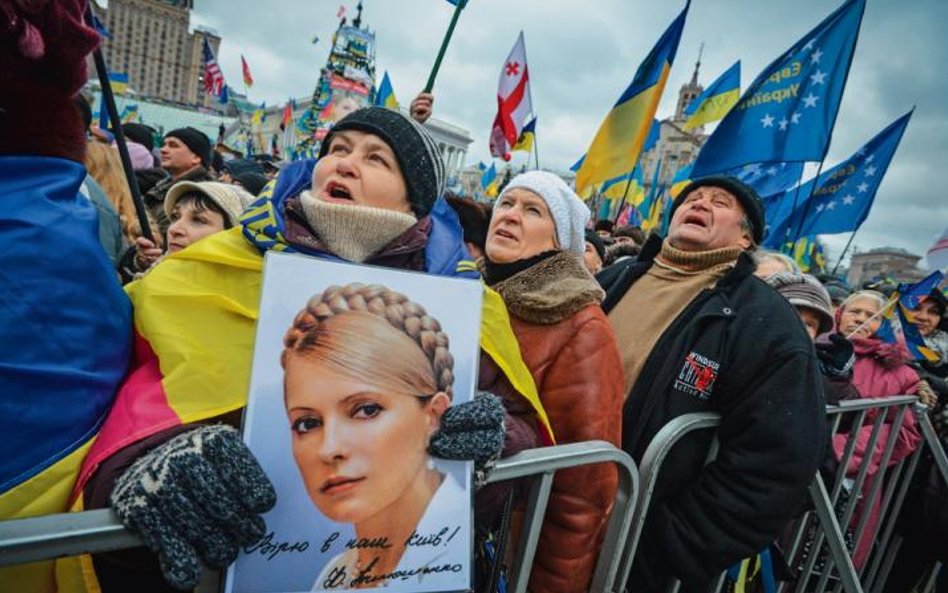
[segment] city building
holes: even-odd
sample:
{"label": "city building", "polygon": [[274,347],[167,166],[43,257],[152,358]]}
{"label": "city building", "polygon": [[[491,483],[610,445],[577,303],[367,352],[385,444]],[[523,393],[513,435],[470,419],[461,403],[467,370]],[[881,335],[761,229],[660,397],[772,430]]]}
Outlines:
{"label": "city building", "polygon": [[190,12],[193,7],[193,0],[109,0],[108,9],[103,9],[92,3],[97,16],[110,32],[110,36],[102,40],[103,53],[110,72],[128,74],[128,89],[138,95],[186,105],[210,107],[217,107],[216,100],[204,94],[201,77],[203,70],[203,39],[207,39],[216,56],[222,38],[210,30],[190,31]]}
{"label": "city building", "polygon": [[697,82],[701,63],[699,57],[690,81],[680,87],[676,109],[674,116],[660,120],[659,139],[654,147],[641,155],[639,160],[643,175],[646,192],[650,191],[655,172],[655,167],[661,164],[661,170],[658,177],[659,186],[669,186],[677,170],[692,163],[709,136],[704,133],[704,126],[699,126],[688,131],[684,130],[684,124],[688,118],[684,113],[689,104],[704,91],[704,87]]}
{"label": "city building", "polygon": [[851,259],[847,280],[854,288],[860,287],[864,282],[882,277],[889,277],[901,282],[917,282],[928,274],[924,271],[919,269],[917,265],[921,257],[910,253],[904,249],[889,247],[882,247],[859,253],[855,253]]}
{"label": "city building", "polygon": [[[266,107],[263,114],[255,119],[252,112],[255,106],[242,100],[238,94],[232,101],[243,114],[240,120],[233,120],[225,134],[225,143],[241,152],[246,152],[246,138],[248,134],[252,139],[254,152],[262,152],[273,153],[272,148],[275,141],[279,155],[285,158],[295,145],[297,137],[294,131],[295,124],[301,115],[309,109],[312,97],[296,100],[292,117],[286,131],[280,130],[285,105],[275,105]],[[468,130],[436,117],[430,117],[425,126],[440,148],[446,167],[446,174],[450,185],[454,185],[461,174],[465,164],[468,148],[473,140]],[[408,115],[407,105],[401,108],[402,113]]]}

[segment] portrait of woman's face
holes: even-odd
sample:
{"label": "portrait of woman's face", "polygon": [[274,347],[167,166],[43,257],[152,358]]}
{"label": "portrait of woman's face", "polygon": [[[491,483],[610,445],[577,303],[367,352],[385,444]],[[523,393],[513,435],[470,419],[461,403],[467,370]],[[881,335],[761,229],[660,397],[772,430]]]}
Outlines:
{"label": "portrait of woman's face", "polygon": [[286,359],[284,381],[286,408],[292,436],[292,452],[309,496],[322,513],[333,521],[359,523],[392,511],[409,491],[423,484],[421,477],[427,466],[427,447],[430,436],[437,429],[440,417],[449,402],[446,394],[440,393],[427,400],[418,399],[421,394],[398,393],[334,371],[319,361],[307,357],[305,353],[292,353]]}

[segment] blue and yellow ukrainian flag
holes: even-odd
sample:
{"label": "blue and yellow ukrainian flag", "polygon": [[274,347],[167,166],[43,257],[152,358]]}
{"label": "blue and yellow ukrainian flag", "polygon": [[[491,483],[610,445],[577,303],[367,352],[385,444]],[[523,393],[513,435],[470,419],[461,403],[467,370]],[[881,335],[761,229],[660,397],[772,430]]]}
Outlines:
{"label": "blue and yellow ukrainian flag", "polygon": [[640,66],[632,82],[602,122],[596,135],[577,174],[576,185],[577,192],[581,195],[584,190],[625,173],[637,160],[648,134],[677,50],[691,0],[669,27]]}
{"label": "blue and yellow ukrainian flag", "polygon": [[701,125],[721,120],[740,99],[740,60],[738,60],[703,92],[688,105],[684,112],[689,117],[683,126],[683,130],[689,130]]}
{"label": "blue and yellow ukrainian flag", "polygon": [[535,130],[537,118],[534,117],[524,126],[516,143],[511,149],[511,151],[517,151],[532,152],[535,138]]}
{"label": "blue and yellow ukrainian flag", "polygon": [[376,96],[375,105],[391,109],[398,110],[399,107],[388,72],[384,71],[383,78]]}
{"label": "blue and yellow ukrainian flag", "polygon": [[494,163],[492,163],[484,172],[481,177],[481,185],[482,189],[486,195],[492,198],[496,197],[498,193],[498,182],[496,168]]}

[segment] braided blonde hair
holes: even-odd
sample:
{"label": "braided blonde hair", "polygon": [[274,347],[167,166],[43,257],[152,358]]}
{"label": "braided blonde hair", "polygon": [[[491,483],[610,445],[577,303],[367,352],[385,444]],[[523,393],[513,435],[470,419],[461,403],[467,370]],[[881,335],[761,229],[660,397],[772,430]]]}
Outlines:
{"label": "braided blonde hair", "polygon": [[[426,389],[425,396],[441,392],[452,398],[454,377],[453,370],[454,360],[449,350],[449,339],[437,320],[428,315],[422,306],[409,300],[406,296],[383,286],[353,283],[343,286],[331,286],[311,298],[297,315],[284,337],[284,349],[280,359],[284,369],[290,352],[306,353],[345,372],[367,380],[387,376],[404,385],[411,385],[414,390]],[[419,347],[410,353],[397,342],[409,340]]]}

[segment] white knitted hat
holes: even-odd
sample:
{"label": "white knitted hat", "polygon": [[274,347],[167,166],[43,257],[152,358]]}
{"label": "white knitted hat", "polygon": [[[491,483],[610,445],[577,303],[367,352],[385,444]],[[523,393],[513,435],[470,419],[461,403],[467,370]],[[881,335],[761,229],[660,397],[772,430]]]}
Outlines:
{"label": "white knitted hat", "polygon": [[540,196],[546,203],[554,222],[558,243],[561,249],[581,255],[585,252],[585,227],[590,217],[590,210],[559,176],[545,171],[528,171],[514,177],[504,189],[501,195],[514,188],[526,189]]}
{"label": "white knitted hat", "polygon": [[197,182],[183,181],[174,185],[168,190],[164,203],[165,214],[170,218],[175,205],[180,198],[188,193],[200,193],[205,195],[221,208],[226,214],[231,226],[236,226],[239,218],[246,206],[253,202],[256,198],[240,186],[216,182]]}

